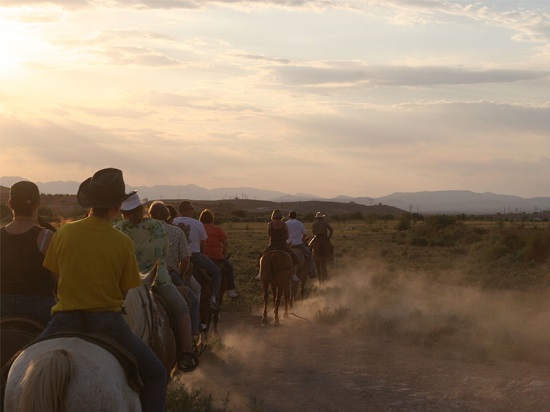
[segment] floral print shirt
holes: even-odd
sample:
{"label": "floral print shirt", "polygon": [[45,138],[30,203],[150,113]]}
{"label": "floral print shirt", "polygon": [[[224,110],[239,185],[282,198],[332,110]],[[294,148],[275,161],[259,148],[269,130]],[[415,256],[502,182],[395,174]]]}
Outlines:
{"label": "floral print shirt", "polygon": [[169,242],[169,250],[166,258],[167,266],[169,270],[179,271],[179,263],[187,257],[191,256],[191,251],[186,237],[184,231],[180,227],[168,224],[167,222],[160,221],[164,228]]}
{"label": "floral print shirt", "polygon": [[166,260],[169,245],[165,230],[160,221],[148,218],[144,218],[140,223],[134,224],[127,220],[122,220],[115,223],[114,227],[129,236],[134,242],[136,258],[142,280],[148,274],[158,260],[159,263],[157,275],[154,285],[160,287],[168,285],[172,283],[168,270]]}

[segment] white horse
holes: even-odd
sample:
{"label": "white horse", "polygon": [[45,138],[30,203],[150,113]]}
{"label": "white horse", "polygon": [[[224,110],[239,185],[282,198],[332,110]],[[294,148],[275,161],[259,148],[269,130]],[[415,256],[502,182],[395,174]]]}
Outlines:
{"label": "white horse", "polygon": [[77,411],[85,412],[106,411],[127,411],[136,412],[141,411],[139,394],[128,385],[125,372],[117,359],[106,349],[82,339],[70,337],[45,340],[29,347],[20,354],[11,367],[6,384],[4,410],[8,412],[14,411],[23,412],[55,412],[62,411],[66,412]]}
{"label": "white horse", "polygon": [[[64,337],[44,340],[30,346],[21,353],[11,366],[5,389],[4,408],[5,412],[54,412],[141,411],[139,395],[129,384],[124,370],[117,359],[109,352],[100,346],[76,337]],[[159,348],[158,356],[170,373],[174,368],[176,356],[175,338],[167,320],[167,315],[160,306],[155,304],[149,288],[142,285],[129,291],[125,301],[127,312],[127,321],[132,331],[148,345]],[[147,279],[143,284],[150,284],[151,279]]]}

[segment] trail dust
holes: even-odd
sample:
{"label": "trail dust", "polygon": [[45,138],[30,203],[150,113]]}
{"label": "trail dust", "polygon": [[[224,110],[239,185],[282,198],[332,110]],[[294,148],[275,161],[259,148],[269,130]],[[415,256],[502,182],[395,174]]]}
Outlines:
{"label": "trail dust", "polygon": [[180,375],[176,378],[190,388],[199,388],[212,395],[219,406],[228,397],[230,411],[328,411],[523,411],[535,412],[550,411],[549,322],[548,296],[503,292],[485,292],[466,288],[437,286],[399,274],[390,274],[370,268],[368,276],[364,272],[346,276],[345,286],[328,283],[316,289],[312,297],[296,304],[288,318],[281,318],[280,326],[261,326],[261,308],[252,313],[222,312],[219,341],[201,356],[201,366],[193,373]]}

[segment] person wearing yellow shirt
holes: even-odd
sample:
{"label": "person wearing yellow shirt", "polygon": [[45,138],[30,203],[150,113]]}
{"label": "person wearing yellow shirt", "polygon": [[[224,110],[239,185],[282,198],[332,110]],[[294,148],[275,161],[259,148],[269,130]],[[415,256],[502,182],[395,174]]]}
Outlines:
{"label": "person wearing yellow shirt", "polygon": [[143,411],[164,411],[166,401],[167,373],[162,363],[146,344],[133,334],[121,313],[121,306],[129,289],[139,286],[141,282],[132,239],[126,235],[112,227],[112,222],[119,213],[121,204],[130,195],[126,194],[122,171],[112,168],[100,170],[81,184],[77,196],[80,206],[90,209],[87,218],[61,226],[54,235],[44,260],[44,266],[52,272],[57,285],[57,295],[58,301],[52,309],[52,318],[39,338],[62,332],[81,332],[106,335],[123,347],[136,358],[138,369],[144,385],[140,396]]}

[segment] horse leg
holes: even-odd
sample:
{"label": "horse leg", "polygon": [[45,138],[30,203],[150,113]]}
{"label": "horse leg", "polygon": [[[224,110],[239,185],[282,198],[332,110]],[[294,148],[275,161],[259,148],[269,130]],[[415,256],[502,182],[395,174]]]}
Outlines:
{"label": "horse leg", "polygon": [[277,325],[280,323],[279,319],[279,315],[278,315],[281,298],[281,292],[280,287],[277,287],[274,291],[274,297],[275,295],[274,302],[274,324]]}
{"label": "horse leg", "polygon": [[290,287],[288,287],[284,289],[284,299],[285,303],[284,314],[284,318],[288,318],[289,314],[288,312],[290,297]]}
{"label": "horse leg", "polygon": [[293,304],[296,298],[298,290],[298,284],[294,282],[292,282],[290,294],[290,302],[289,304],[291,308],[293,308]]}
{"label": "horse leg", "polygon": [[268,285],[264,284],[263,287],[264,309],[262,318],[261,322],[263,326],[264,325],[268,324],[267,314],[267,310],[269,298],[269,289]]}

